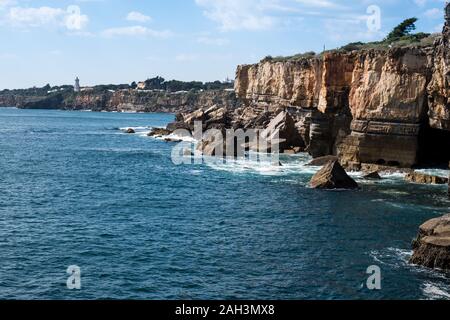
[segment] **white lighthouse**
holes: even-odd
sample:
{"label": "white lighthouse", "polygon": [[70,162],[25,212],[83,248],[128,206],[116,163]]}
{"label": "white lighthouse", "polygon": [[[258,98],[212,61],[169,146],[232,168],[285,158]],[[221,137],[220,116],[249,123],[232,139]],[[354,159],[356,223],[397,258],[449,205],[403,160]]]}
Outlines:
{"label": "white lighthouse", "polygon": [[78,77],[76,77],[75,82],[74,90],[77,94],[78,93],[81,91],[80,85],[80,81]]}

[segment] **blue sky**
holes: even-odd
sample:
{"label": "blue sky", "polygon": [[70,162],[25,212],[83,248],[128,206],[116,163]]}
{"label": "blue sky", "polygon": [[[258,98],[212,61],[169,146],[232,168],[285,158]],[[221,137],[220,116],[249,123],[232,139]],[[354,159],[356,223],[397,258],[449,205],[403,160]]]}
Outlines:
{"label": "blue sky", "polygon": [[355,41],[369,41],[382,39],[391,29],[405,18],[415,16],[419,18],[418,31],[436,32],[442,29],[444,0],[212,0],[0,0],[0,36],[3,40],[0,49],[0,88],[22,88],[34,86],[72,84],[75,76],[79,76],[83,85],[115,83],[128,83],[159,75],[169,79],[209,81],[234,77],[235,69],[238,64],[253,63],[268,55],[288,55],[308,51],[322,52],[324,45],[328,50]]}

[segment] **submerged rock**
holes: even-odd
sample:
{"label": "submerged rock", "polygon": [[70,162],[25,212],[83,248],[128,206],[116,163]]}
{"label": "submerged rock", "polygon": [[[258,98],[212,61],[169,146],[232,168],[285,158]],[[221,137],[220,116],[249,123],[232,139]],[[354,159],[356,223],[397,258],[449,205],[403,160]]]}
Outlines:
{"label": "submerged rock", "polygon": [[312,179],[310,183],[310,187],[317,189],[358,189],[359,187],[357,183],[350,177],[348,175],[342,167],[337,160],[333,161],[329,161]]}
{"label": "submerged rock", "polygon": [[165,142],[174,143],[179,143],[183,141],[184,140],[179,139],[167,138],[164,139]]}
{"label": "submerged rock", "polygon": [[377,171],[375,171],[370,173],[369,173],[364,176],[364,179],[373,180],[380,180],[382,179],[380,175]]}
{"label": "submerged rock", "polygon": [[161,128],[153,128],[148,134],[149,137],[158,136],[164,136],[169,135],[173,132],[172,131],[167,129]]}
{"label": "submerged rock", "polygon": [[125,132],[125,133],[130,134],[135,134],[136,133],[134,129],[130,128],[128,128]]}
{"label": "submerged rock", "polygon": [[449,214],[442,217],[429,220],[420,226],[418,238],[413,241],[413,248],[414,252],[412,258],[410,259],[410,263],[430,268],[446,270],[450,270],[450,214]]}
{"label": "submerged rock", "polygon": [[414,183],[425,184],[446,184],[449,182],[448,178],[444,178],[442,177],[424,174],[416,172],[412,172],[408,174],[407,174],[405,178],[406,181]]}

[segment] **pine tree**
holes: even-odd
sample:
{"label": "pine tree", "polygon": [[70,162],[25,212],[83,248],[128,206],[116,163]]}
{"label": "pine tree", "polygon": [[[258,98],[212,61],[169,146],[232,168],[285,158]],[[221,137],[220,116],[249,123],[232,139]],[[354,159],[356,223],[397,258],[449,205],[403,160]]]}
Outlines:
{"label": "pine tree", "polygon": [[412,31],[416,30],[416,26],[415,24],[418,20],[418,19],[414,17],[415,18],[410,18],[403,21],[403,22],[393,29],[391,33],[386,37],[385,41],[394,41],[405,36],[409,35]]}

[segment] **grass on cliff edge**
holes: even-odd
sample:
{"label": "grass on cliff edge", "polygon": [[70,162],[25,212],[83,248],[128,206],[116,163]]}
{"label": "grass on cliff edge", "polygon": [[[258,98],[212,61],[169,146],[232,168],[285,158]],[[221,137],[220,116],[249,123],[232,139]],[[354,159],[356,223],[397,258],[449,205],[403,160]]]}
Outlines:
{"label": "grass on cliff edge", "polygon": [[336,49],[325,51],[319,54],[312,52],[308,52],[291,56],[284,57],[280,56],[274,57],[268,56],[261,60],[261,62],[286,62],[293,61],[291,62],[300,61],[305,59],[320,58],[326,53],[340,52],[344,53],[353,51],[368,50],[388,50],[394,48],[404,48],[413,47],[424,48],[433,46],[436,39],[442,35],[438,33],[433,34],[423,33],[418,33],[411,35],[407,35],[395,39],[394,41],[386,39],[382,41],[364,43],[362,42],[358,42],[350,43],[342,47]]}

